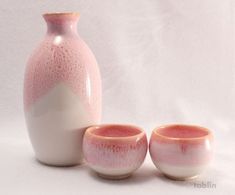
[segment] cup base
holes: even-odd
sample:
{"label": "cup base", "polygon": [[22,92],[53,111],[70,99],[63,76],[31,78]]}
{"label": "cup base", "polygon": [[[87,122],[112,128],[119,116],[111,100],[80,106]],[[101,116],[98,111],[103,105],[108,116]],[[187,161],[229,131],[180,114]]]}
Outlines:
{"label": "cup base", "polygon": [[167,178],[172,180],[181,181],[185,181],[192,180],[198,177],[200,175],[196,175],[189,177],[177,177],[166,174],[162,174]]}
{"label": "cup base", "polygon": [[131,173],[120,175],[106,175],[101,173],[97,173],[97,175],[101,177],[101,178],[113,180],[118,180],[125,179],[131,176]]}

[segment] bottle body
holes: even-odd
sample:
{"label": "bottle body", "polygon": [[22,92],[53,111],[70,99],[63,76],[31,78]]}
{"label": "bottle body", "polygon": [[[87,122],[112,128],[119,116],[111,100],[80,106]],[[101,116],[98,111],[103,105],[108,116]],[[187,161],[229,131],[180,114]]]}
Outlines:
{"label": "bottle body", "polygon": [[89,126],[100,123],[101,114],[101,81],[98,66],[95,58],[91,51],[85,43],[76,32],[76,27],[69,29],[72,25],[76,26],[76,17],[72,18],[68,15],[51,15],[47,16],[46,20],[49,24],[47,33],[43,40],[31,56],[29,60],[26,68],[24,86],[24,104],[25,116],[30,139],[34,149],[37,159],[46,164],[60,166],[66,166],[80,164],[82,161],[82,140],[85,129]]}

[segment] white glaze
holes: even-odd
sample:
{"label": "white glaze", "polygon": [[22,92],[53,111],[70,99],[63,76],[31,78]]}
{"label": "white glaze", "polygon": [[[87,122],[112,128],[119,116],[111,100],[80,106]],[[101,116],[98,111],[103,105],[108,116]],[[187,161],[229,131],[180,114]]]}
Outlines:
{"label": "white glaze", "polygon": [[184,152],[182,150],[182,145],[177,143],[164,144],[154,141],[151,144],[150,153],[152,153],[152,156],[166,156],[164,157],[168,156],[168,158],[173,158],[182,159],[182,160],[187,162],[191,160],[193,158],[191,157],[197,158],[201,160],[205,159],[212,155],[212,150],[211,143],[208,143],[207,141],[203,144],[199,145],[196,147],[191,146],[190,144],[185,146],[187,147],[186,148]]}
{"label": "white glaze", "polygon": [[124,168],[109,168],[93,165],[89,165],[90,168],[96,172],[104,176],[111,177],[118,177],[124,175],[128,176],[129,175],[137,169],[139,168],[139,164],[138,166],[132,166]]}
{"label": "white glaze", "polygon": [[36,158],[40,161],[47,164],[61,166],[65,166],[82,163],[82,140],[85,128],[86,127],[98,123],[98,121],[90,121],[88,114],[85,110],[83,105],[78,96],[73,93],[69,87],[62,83],[60,83],[53,88],[50,92],[43,96],[34,104],[30,108],[25,114],[28,127],[29,134],[36,154]]}
{"label": "white glaze", "polygon": [[158,163],[154,165],[164,174],[168,176],[172,177],[176,179],[186,179],[191,178],[200,174],[206,169],[207,165],[200,165],[183,166],[171,165],[164,163]]}

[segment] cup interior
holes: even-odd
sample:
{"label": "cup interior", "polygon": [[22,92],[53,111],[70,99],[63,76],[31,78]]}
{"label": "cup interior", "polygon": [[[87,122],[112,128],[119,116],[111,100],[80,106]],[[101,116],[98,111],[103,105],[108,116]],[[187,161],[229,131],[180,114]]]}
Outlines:
{"label": "cup interior", "polygon": [[110,137],[117,138],[130,137],[135,136],[143,132],[142,131],[140,128],[134,126],[128,125],[100,125],[102,126],[97,126],[93,128],[87,130],[91,132],[91,134],[103,137]]}
{"label": "cup interior", "polygon": [[180,138],[184,139],[199,138],[207,136],[211,132],[205,128],[197,126],[185,125],[167,125],[169,126],[165,126],[155,129],[155,132],[160,135],[165,137],[172,138]]}

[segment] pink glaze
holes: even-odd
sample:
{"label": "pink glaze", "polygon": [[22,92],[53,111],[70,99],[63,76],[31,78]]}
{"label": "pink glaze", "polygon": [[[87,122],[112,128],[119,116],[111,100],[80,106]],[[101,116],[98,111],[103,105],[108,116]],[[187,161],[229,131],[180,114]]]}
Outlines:
{"label": "pink glaze", "polygon": [[150,142],[149,148],[152,159],[155,164],[161,163],[166,164],[180,166],[199,166],[203,165],[208,164],[212,157],[213,151],[213,140],[212,135],[210,131],[202,127],[187,125],[169,125],[167,126],[162,126],[154,130],[151,137]]}
{"label": "pink glaze", "polygon": [[101,125],[88,128],[84,136],[83,145],[83,149],[85,158],[89,165],[99,167],[110,169],[115,169],[130,168],[132,171],[138,168],[143,162],[145,158],[147,150],[147,139],[145,134],[142,130],[137,127],[132,126],[128,125]]}
{"label": "pink glaze", "polygon": [[24,91],[24,105],[25,111],[28,111],[33,104],[58,84],[62,83],[68,86],[73,92],[79,96],[87,111],[89,112],[92,119],[99,121],[101,113],[101,81],[97,63],[93,54],[77,33],[77,24],[79,17],[79,15],[75,13],[57,13],[52,14],[45,14],[44,17],[48,27],[47,33],[40,45],[33,53],[30,58],[26,67]]}
{"label": "pink glaze", "polygon": [[172,125],[174,126],[167,126],[163,128],[159,128],[157,131],[157,133],[163,136],[165,136],[171,138],[195,138],[202,137],[208,135],[208,132],[201,128],[200,127],[196,128],[192,126],[176,125]]}

